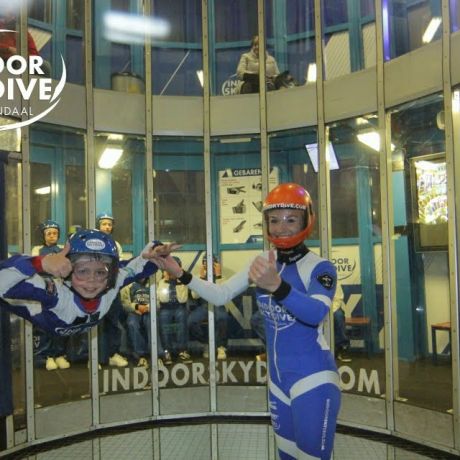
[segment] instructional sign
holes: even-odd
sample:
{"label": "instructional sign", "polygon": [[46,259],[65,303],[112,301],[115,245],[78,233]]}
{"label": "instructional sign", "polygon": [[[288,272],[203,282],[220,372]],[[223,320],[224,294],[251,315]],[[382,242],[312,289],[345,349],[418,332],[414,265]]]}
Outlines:
{"label": "instructional sign", "polygon": [[[221,231],[221,244],[228,244],[258,242],[262,241],[263,236],[262,223],[262,208],[263,204],[262,195],[261,168],[247,168],[245,169],[227,169],[219,172],[220,227]],[[274,167],[270,172],[269,181],[269,190],[273,189],[278,183],[278,168]]]}

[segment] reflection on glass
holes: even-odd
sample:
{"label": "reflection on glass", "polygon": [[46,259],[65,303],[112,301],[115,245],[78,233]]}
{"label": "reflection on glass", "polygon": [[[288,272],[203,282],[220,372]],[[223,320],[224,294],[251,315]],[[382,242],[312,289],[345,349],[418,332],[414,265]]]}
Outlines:
{"label": "reflection on glass", "polygon": [[373,2],[361,0],[361,8],[347,6],[347,2],[339,1],[322,1],[322,8],[324,31],[324,53],[325,79],[333,79],[366,68],[374,66],[376,62],[376,43],[375,14]]}
{"label": "reflection on glass", "polygon": [[378,397],[385,393],[385,385],[383,329],[382,265],[380,221],[380,195],[378,143],[369,142],[369,134],[376,134],[377,119],[372,115],[335,123],[328,126],[329,143],[337,157],[337,162],[330,161],[331,212],[332,232],[332,260],[337,268],[338,285],[333,305],[335,356],[341,378],[342,390],[349,392]]}
{"label": "reflection on glass", "polygon": [[[32,255],[44,255],[59,251],[65,243],[67,236],[79,227],[86,227],[86,190],[84,168],[84,136],[76,132],[50,128],[46,125],[34,124],[31,130],[31,175],[30,179],[31,225],[31,233]],[[89,377],[87,365],[88,353],[86,334],[69,337],[55,337],[33,327],[34,381],[35,403],[37,407],[47,406],[76,400],[89,395]]]}
{"label": "reflection on glass", "polygon": [[397,0],[389,0],[384,6],[385,12],[384,17],[387,22],[384,26],[384,30],[389,30],[389,35],[384,31],[384,53],[386,59],[391,59],[414,50],[433,41],[440,39],[442,33],[441,0],[425,0],[417,2],[401,2]]}
{"label": "reflection on glass", "polygon": [[[100,5],[93,2],[93,16],[95,23],[102,26],[94,28],[94,34],[93,39],[94,43],[93,52],[95,62],[94,67],[94,83],[96,87],[132,93],[143,93],[145,85],[144,78],[144,52],[143,45],[139,40],[138,31],[142,30],[142,27],[132,25],[132,21],[143,21],[142,9],[139,3],[131,9],[131,2],[124,0]],[[109,33],[109,20],[112,14],[116,14],[118,27],[116,36]]]}
{"label": "reflection on glass", "polygon": [[203,88],[199,78],[203,70],[201,37],[202,33],[201,12],[201,0],[180,0],[173,2],[166,0],[151,0],[151,8],[154,18],[160,19],[168,25],[170,33],[165,37],[154,40],[152,46],[152,80],[153,94],[160,95],[189,95],[202,96]]}
{"label": "reflection on glass", "polygon": [[447,187],[445,169],[444,125],[440,121],[439,113],[443,110],[443,101],[441,96],[432,96],[400,107],[392,113],[392,141],[395,146],[393,154],[394,239],[395,251],[397,319],[398,323],[399,391],[395,396],[414,404],[436,410],[447,411],[452,407],[452,386],[449,333],[450,329],[450,309],[448,253],[446,220],[449,213],[445,196]]}

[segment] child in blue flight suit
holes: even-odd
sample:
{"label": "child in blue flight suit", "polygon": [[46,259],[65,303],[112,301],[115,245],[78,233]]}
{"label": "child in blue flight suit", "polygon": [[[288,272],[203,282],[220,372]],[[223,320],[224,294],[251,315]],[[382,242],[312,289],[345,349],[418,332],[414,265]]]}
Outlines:
{"label": "child in blue flight suit", "polygon": [[323,259],[307,248],[304,243],[313,229],[314,219],[311,200],[307,191],[296,183],[279,184],[268,195],[264,202],[263,213],[266,223],[266,237],[276,247],[251,260],[245,268],[220,285],[202,280],[181,269],[170,256],[164,259],[165,268],[208,301],[216,305],[223,305],[247,289],[252,281],[256,286],[258,308],[264,316],[269,375],[269,404],[280,460],[307,459],[329,460],[331,456],[341,396],[337,367],[323,334],[323,323],[331,307],[337,283],[336,269],[330,261]]}
{"label": "child in blue flight suit", "polygon": [[[109,236],[97,230],[81,229],[71,236],[63,250],[58,253],[34,257],[15,255],[0,263],[0,308],[5,308],[45,331],[58,336],[68,336],[81,333],[98,324],[107,313],[114,299],[124,285],[149,276],[157,271],[159,258],[178,245],[147,244],[141,255],[120,265],[116,245]],[[53,277],[42,277],[43,272]]]}

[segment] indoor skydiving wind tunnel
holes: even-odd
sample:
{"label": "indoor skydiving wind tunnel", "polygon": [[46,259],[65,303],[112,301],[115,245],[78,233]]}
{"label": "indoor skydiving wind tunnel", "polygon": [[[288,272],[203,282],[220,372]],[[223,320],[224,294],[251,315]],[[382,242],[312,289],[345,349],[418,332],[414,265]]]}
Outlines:
{"label": "indoor skydiving wind tunnel", "polygon": [[[58,105],[40,120],[13,130],[7,127],[45,109],[35,96],[21,101],[27,114],[5,110],[17,102],[1,95],[0,141],[2,259],[15,254],[37,254],[47,246],[47,224],[58,230],[57,249],[80,227],[105,229],[120,244],[122,260],[139,254],[149,240],[181,243],[176,254],[185,269],[205,279],[223,283],[265,248],[261,204],[268,191],[284,181],[302,184],[311,194],[317,221],[307,247],[335,263],[339,284],[325,330],[339,370],[342,398],[339,425],[383,433],[438,449],[441,455],[460,454],[459,347],[459,221],[457,217],[460,174],[455,159],[460,153],[460,4],[456,1],[182,0],[14,1],[0,1],[0,19],[14,11],[6,29],[14,29],[15,51],[26,58],[31,36],[55,83],[62,79],[65,66],[65,85]],[[60,438],[123,425],[205,419],[215,423],[227,416],[266,421],[266,429],[260,431],[268,458],[276,458],[273,433],[269,425],[264,337],[253,286],[223,307],[214,307],[159,272],[139,286],[129,286],[112,305],[111,312],[92,332],[56,340],[0,307],[0,457]],[[210,429],[209,458],[224,458],[222,430]],[[168,458],[168,444],[160,432],[154,439],[154,458]],[[279,75],[289,78],[289,85],[274,84]],[[251,59],[248,68],[238,75],[239,63]],[[3,84],[10,76],[2,70],[0,79]],[[254,36],[258,37],[258,58],[254,50]],[[249,94],[242,85],[254,81]]]}

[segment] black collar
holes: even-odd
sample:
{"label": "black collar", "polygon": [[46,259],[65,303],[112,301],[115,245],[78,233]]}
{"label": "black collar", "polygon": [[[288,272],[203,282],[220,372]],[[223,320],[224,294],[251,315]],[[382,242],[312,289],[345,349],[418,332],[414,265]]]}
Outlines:
{"label": "black collar", "polygon": [[309,249],[305,245],[304,243],[300,243],[300,244],[292,248],[286,249],[277,249],[277,261],[283,264],[283,263],[288,265],[295,263],[308,253]]}

